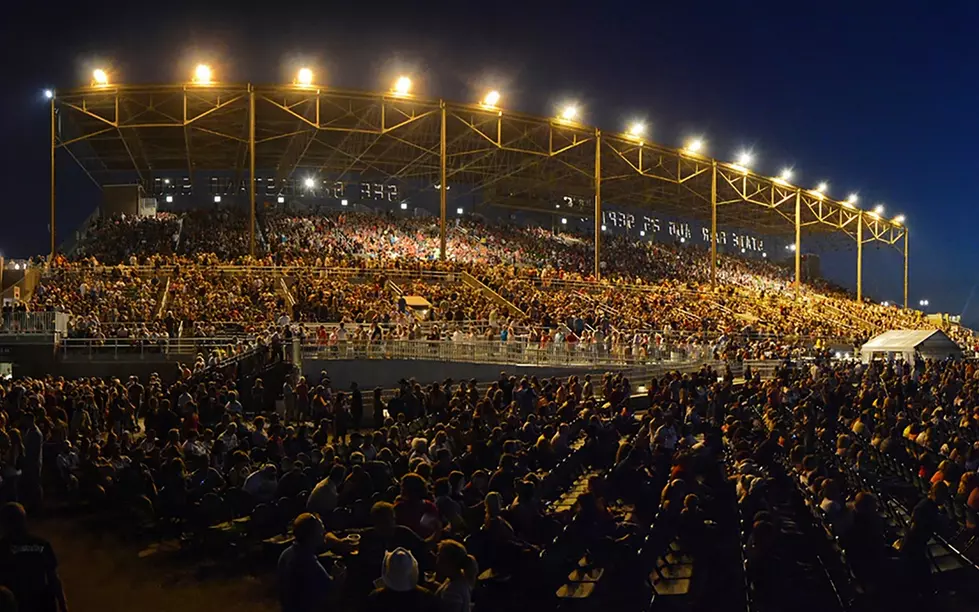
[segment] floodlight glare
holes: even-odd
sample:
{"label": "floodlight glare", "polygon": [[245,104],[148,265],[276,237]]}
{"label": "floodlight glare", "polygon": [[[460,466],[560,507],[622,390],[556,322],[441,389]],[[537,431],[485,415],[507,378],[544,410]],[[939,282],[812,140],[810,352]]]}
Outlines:
{"label": "floodlight glare", "polygon": [[576,106],[572,105],[566,105],[562,110],[560,116],[562,120],[569,121],[573,121],[576,117],[578,112]]}
{"label": "floodlight glare", "polygon": [[858,196],[856,193],[852,193],[848,195],[847,199],[847,203],[853,205],[857,203],[858,201]]}
{"label": "floodlight glare", "polygon": [[297,84],[304,86],[310,86],[313,81],[313,74],[311,69],[304,67],[299,69],[296,80]]}
{"label": "floodlight glare", "polygon": [[315,179],[311,177],[307,177],[304,181],[304,186],[308,189],[314,189],[316,185],[316,183]]}
{"label": "floodlight glare", "polygon": [[753,155],[747,151],[743,151],[738,154],[737,160],[737,164],[747,169],[751,164],[753,160]]}
{"label": "floodlight glare", "polygon": [[874,207],[873,212],[878,215],[883,215],[885,209],[883,205],[884,204],[879,204]]}
{"label": "floodlight glare", "polygon": [[486,94],[483,100],[483,105],[489,107],[496,107],[499,102],[501,98],[501,94],[497,90],[492,90]]}
{"label": "floodlight glare", "polygon": [[645,126],[642,122],[638,122],[638,121],[631,124],[629,128],[629,135],[633,137],[640,137],[644,135],[645,131]]}
{"label": "floodlight glare", "polygon": [[704,144],[701,138],[696,138],[689,140],[685,147],[688,152],[696,153],[700,152],[703,148]]}
{"label": "floodlight glare", "polygon": [[816,191],[820,193],[825,193],[828,189],[828,184],[825,182],[820,182],[817,186],[815,190]]}
{"label": "floodlight glare", "polygon": [[98,85],[103,86],[108,84],[108,75],[104,69],[99,68],[94,70],[92,76],[94,85]]}
{"label": "floodlight glare", "polygon": [[779,175],[779,178],[784,181],[788,181],[792,178],[793,174],[793,169],[788,167],[782,169]]}
{"label": "floodlight glare", "polygon": [[45,98],[48,99],[52,99],[54,95],[54,92],[50,89],[45,89],[43,93]]}
{"label": "floodlight glare", "polygon": [[396,81],[393,88],[394,93],[401,95],[405,95],[409,94],[412,86],[412,82],[410,78],[406,76],[400,76]]}
{"label": "floodlight glare", "polygon": [[194,73],[194,81],[198,84],[210,84],[212,79],[212,72],[210,67],[205,64],[200,64],[196,66]]}

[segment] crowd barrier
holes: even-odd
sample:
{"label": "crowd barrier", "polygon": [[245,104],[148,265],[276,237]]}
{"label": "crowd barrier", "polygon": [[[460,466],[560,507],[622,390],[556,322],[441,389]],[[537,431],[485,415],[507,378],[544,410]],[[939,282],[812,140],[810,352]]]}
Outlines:
{"label": "crowd barrier", "polygon": [[0,334],[15,334],[19,335],[42,334],[46,335],[55,333],[64,334],[68,328],[69,315],[63,313],[50,311],[43,311],[39,312],[3,312],[0,321]]}

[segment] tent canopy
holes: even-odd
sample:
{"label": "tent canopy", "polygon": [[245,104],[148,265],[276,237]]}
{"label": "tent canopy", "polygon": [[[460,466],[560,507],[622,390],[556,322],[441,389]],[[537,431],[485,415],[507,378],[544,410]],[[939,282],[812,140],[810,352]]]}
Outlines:
{"label": "tent canopy", "polygon": [[950,356],[960,360],[963,356],[961,348],[941,330],[933,329],[931,330],[891,330],[876,336],[863,345],[861,352],[862,360],[866,362],[878,357],[889,359],[897,357],[902,357],[910,362],[918,354],[927,359],[943,359]]}

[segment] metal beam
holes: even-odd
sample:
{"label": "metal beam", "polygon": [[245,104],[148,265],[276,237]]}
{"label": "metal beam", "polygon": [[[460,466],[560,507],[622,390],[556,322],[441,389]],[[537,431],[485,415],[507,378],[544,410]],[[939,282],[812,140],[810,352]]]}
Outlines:
{"label": "metal beam", "polygon": [[795,282],[798,287],[802,285],[801,273],[801,190],[797,190],[795,200],[795,256],[794,260],[795,266]]}
{"label": "metal beam", "polygon": [[601,182],[601,130],[595,129],[595,143],[594,192],[595,190],[594,201],[595,212],[594,227],[595,240],[594,247],[594,275],[597,280],[601,278],[601,269],[602,217]]}
{"label": "metal beam", "polygon": [[905,228],[904,235],[904,273],[903,294],[904,308],[908,309],[909,278],[909,232],[907,228]]}
{"label": "metal beam", "polygon": [[52,263],[56,254],[56,202],[55,198],[56,188],[56,168],[55,164],[56,158],[57,140],[56,119],[55,98],[52,97],[50,103],[50,214],[50,259]]}
{"label": "metal beam", "polygon": [[710,262],[710,281],[712,286],[716,288],[717,280],[717,180],[717,165],[716,161],[712,161],[711,168],[711,191],[710,195],[711,211],[711,239]]}
{"label": "metal beam", "polygon": [[857,302],[862,301],[862,266],[863,240],[863,215],[861,212],[858,216],[857,230],[856,234],[857,250]]}
{"label": "metal beam", "polygon": [[440,182],[439,186],[440,198],[440,223],[439,227],[440,241],[440,260],[446,260],[446,250],[447,194],[446,152],[447,146],[446,138],[447,120],[446,107],[445,102],[440,100],[441,121],[440,136]]}
{"label": "metal beam", "polygon": [[256,216],[255,187],[256,183],[255,170],[255,94],[253,89],[249,85],[249,163],[250,167],[249,174],[250,228],[249,226],[250,246],[250,253],[253,258],[256,256],[256,238],[255,234],[256,222]]}

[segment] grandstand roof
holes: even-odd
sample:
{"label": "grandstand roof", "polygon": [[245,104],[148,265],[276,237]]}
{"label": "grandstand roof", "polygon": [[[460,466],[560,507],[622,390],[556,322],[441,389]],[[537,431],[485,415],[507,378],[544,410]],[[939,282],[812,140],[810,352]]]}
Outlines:
{"label": "grandstand roof", "polygon": [[[468,193],[479,193],[492,204],[555,213],[555,204],[568,195],[585,201],[572,214],[592,216],[596,175],[600,171],[602,203],[609,205],[629,205],[683,219],[710,221],[712,182],[716,184],[718,225],[772,235],[794,234],[797,206],[802,231],[855,235],[859,210],[850,205],[725,162],[573,122],[469,104],[412,96],[292,86],[210,85],[179,84],[90,87],[58,93],[53,102],[58,115],[57,148],[67,149],[97,185],[148,179],[178,172],[193,178],[195,173],[223,171],[247,180],[250,167],[252,112],[254,117],[254,162],[256,171],[274,175],[279,182],[292,177],[300,168],[339,180],[350,175],[378,181],[409,181],[439,183],[443,116],[447,183]],[[903,225],[863,211],[864,239],[895,245],[905,233]]]}

